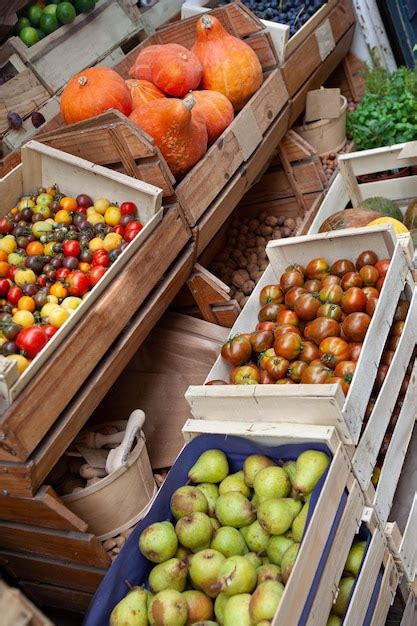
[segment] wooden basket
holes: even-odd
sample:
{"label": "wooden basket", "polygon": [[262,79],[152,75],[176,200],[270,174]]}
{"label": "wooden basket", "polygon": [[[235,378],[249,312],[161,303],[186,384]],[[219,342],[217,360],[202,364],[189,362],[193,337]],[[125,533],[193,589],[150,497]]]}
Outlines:
{"label": "wooden basket", "polygon": [[343,95],[341,98],[340,114],[338,118],[332,119],[324,119],[304,124],[294,130],[304,139],[315,148],[320,156],[330,152],[337,152],[342,149],[346,142],[346,124],[347,100]]}

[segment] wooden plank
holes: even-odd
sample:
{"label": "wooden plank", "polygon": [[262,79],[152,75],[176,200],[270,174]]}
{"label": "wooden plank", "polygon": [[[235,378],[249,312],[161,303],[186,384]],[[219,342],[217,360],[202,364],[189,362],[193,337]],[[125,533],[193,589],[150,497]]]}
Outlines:
{"label": "wooden plank", "polygon": [[13,111],[18,113],[22,118],[26,118],[38,107],[48,100],[50,96],[48,92],[35,75],[31,69],[25,68],[10,80],[0,86],[0,133],[5,133],[9,128],[7,120],[7,113]]}
{"label": "wooden plank", "polygon": [[68,611],[85,614],[93,598],[93,595],[85,592],[50,585],[34,583],[29,581],[21,580],[19,585],[22,589],[36,604],[46,607],[54,607]]}
{"label": "wooden plank", "polygon": [[35,520],[38,525],[48,528],[52,528],[64,530],[74,530],[82,532],[86,531],[88,525],[66,508],[54,491],[50,486],[43,485],[33,498],[11,497],[7,495],[0,495],[0,519],[4,521],[9,521],[30,524]]}
{"label": "wooden plank", "polygon": [[107,567],[110,563],[110,559],[100,543],[94,535],[85,533],[47,529],[40,527],[0,521],[1,548],[5,550],[17,551],[47,556],[61,560],[92,565],[99,567]]}
{"label": "wooden plank", "polygon": [[42,614],[40,610],[36,607],[24,596],[22,592],[15,588],[7,587],[6,583],[0,580],[0,610],[2,617],[2,622],[4,626],[53,626],[53,623]]}
{"label": "wooden plank", "polygon": [[394,600],[395,594],[399,581],[399,575],[393,559],[390,555],[385,560],[385,568],[377,601],[370,626],[378,626],[386,623],[386,620],[390,606]]}
{"label": "wooden plank", "polygon": [[407,602],[401,622],[400,626],[414,626],[417,620],[417,600],[416,596],[412,593],[410,593]]}
{"label": "wooden plank", "polygon": [[[14,150],[21,147],[25,143],[37,135],[38,129],[34,127],[30,116],[27,119],[23,120],[22,127],[18,130],[9,130],[3,137],[3,142],[6,148],[10,150]],[[38,112],[42,114],[46,121],[53,119],[59,112],[60,108],[59,100],[55,97],[51,97],[39,107]]]}

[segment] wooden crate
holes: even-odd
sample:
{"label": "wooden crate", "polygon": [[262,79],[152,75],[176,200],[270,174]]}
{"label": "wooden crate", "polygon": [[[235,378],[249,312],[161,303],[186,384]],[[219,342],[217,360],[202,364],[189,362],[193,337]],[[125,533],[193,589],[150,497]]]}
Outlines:
{"label": "wooden crate", "polygon": [[[319,579],[320,583],[314,595],[313,603],[321,603],[320,590],[321,584],[332,593],[337,573],[338,559],[332,559],[331,554],[336,551],[330,546],[337,545],[340,552],[348,553],[353,538],[361,519],[364,503],[363,496],[358,484],[351,474],[351,468],[345,448],[340,439],[335,428],[323,426],[312,426],[307,428],[298,424],[282,423],[261,423],[255,420],[251,423],[223,421],[204,421],[191,419],[185,425],[183,431],[186,441],[198,434],[218,434],[227,436],[234,435],[272,446],[293,443],[325,443],[333,456],[328,473],[311,520],[302,541],[298,556],[287,584],[274,620],[276,624],[290,624],[307,623],[300,620],[303,611],[308,615],[311,608],[307,604],[310,588],[318,584],[316,574],[324,551],[326,560]],[[328,613],[325,620],[313,622],[315,626],[324,626]],[[330,534],[333,538],[329,547],[328,543]],[[329,607],[333,598],[331,594]]]}
{"label": "wooden crate", "polygon": [[9,39],[8,44],[20,58],[21,60],[41,82],[51,95],[56,94],[68,81],[73,75],[89,66],[94,65],[104,58],[124,41],[141,29],[140,12],[131,0],[100,0],[91,12],[78,15],[72,23],[63,26],[34,45],[28,48],[17,35]]}
{"label": "wooden crate", "polygon": [[53,623],[38,609],[17,589],[12,588],[6,585],[4,581],[0,580],[0,609],[2,617],[2,622],[3,626],[53,626]]}
{"label": "wooden crate", "polygon": [[[230,385],[190,387],[186,394],[193,416],[200,419],[234,419],[253,420],[255,415],[258,419],[271,422],[294,421],[305,424],[323,424],[336,426],[344,442],[350,444],[358,442],[362,422],[383,349],[400,295],[407,279],[412,285],[412,278],[402,246],[398,242],[388,226],[372,229],[348,229],[332,233],[279,240],[268,244],[267,251],[271,264],[261,278],[233,328],[231,334],[250,331],[256,324],[259,307],[259,293],[265,285],[274,283],[287,265],[297,262],[303,264],[320,254],[332,261],[338,258],[354,258],[365,249],[374,249],[380,258],[391,258],[390,268],[372,320],[348,395],[346,398],[338,385],[297,385],[292,386],[260,385],[248,386]],[[206,380],[228,380],[231,367],[219,356]]]}

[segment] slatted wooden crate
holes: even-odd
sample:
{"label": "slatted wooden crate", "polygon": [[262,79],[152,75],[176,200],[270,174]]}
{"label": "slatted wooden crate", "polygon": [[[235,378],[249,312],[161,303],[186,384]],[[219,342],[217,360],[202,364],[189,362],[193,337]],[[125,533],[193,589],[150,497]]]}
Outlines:
{"label": "slatted wooden crate", "polygon": [[[332,262],[339,258],[356,258],[363,250],[372,249],[382,258],[391,258],[391,263],[374,316],[365,339],[364,345],[349,392],[346,398],[338,385],[301,385],[287,386],[265,385],[221,385],[190,387],[186,395],[191,407],[192,414],[199,419],[242,419],[252,421],[255,415],[260,420],[272,422],[291,420],[306,424],[324,424],[336,426],[344,442],[350,444],[358,442],[366,407],[377,372],[377,368],[400,295],[407,279],[412,282],[411,274],[402,246],[396,239],[389,226],[370,229],[349,229],[318,235],[279,240],[268,244],[267,251],[271,264],[264,273],[231,331],[232,335],[242,332],[249,332],[256,326],[259,307],[259,293],[265,285],[275,283],[285,268],[292,263],[304,264],[321,254]],[[206,380],[228,380],[231,368],[220,355]]]}
{"label": "slatted wooden crate", "polygon": [[2,617],[2,622],[3,626],[53,626],[53,623],[37,608],[17,589],[7,586],[5,582],[0,579],[0,609]]}

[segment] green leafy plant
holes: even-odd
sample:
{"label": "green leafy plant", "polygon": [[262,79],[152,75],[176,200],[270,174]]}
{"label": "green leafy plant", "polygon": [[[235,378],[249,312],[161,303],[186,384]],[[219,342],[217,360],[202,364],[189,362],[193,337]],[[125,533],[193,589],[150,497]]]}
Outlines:
{"label": "green leafy plant", "polygon": [[357,108],[348,115],[347,128],[348,132],[352,137],[358,150],[380,147],[417,139],[417,73],[405,67],[401,67],[391,74],[385,68],[376,65],[372,68],[366,67],[364,74],[366,83],[366,92]]}

